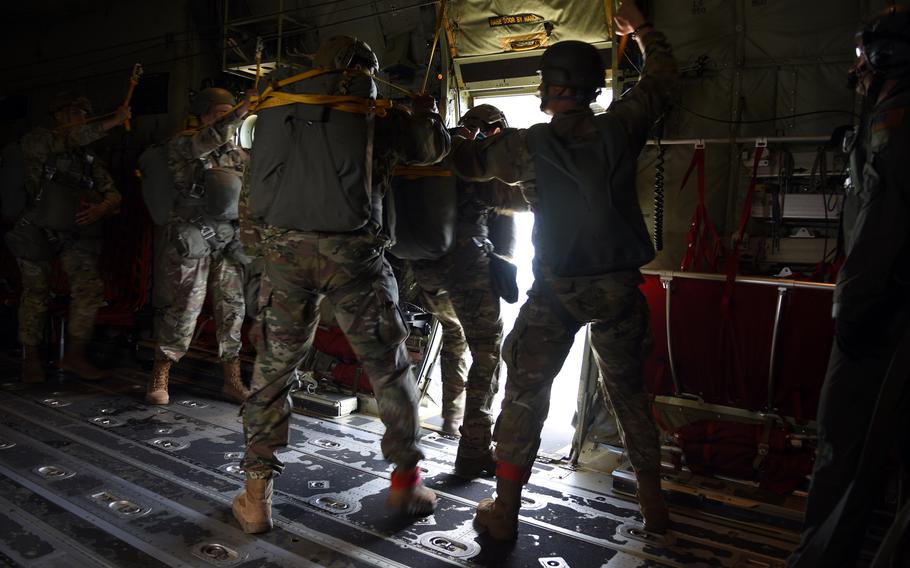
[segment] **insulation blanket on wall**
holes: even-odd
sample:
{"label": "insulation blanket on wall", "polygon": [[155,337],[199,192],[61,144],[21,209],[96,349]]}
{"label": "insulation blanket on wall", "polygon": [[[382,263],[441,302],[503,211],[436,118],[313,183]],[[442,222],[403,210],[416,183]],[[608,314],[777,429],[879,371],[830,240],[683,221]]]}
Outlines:
{"label": "insulation blanket on wall", "polygon": [[562,40],[571,39],[589,42],[601,42],[609,39],[609,32],[606,21],[605,3],[597,1],[577,2],[554,2],[543,0],[527,0],[519,3],[503,0],[456,0],[449,3],[448,12],[453,31],[456,52],[460,56],[473,56],[541,48]]}

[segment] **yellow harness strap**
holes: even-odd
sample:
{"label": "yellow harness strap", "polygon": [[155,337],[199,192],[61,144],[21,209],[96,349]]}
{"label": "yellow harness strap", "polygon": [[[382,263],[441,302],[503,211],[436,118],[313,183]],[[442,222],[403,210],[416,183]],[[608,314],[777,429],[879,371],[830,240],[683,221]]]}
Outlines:
{"label": "yellow harness strap", "polygon": [[[357,72],[347,69],[313,69],[270,84],[257,98],[253,110],[272,108],[292,104],[305,104],[326,106],[336,110],[358,114],[374,114],[381,117],[387,116],[388,109],[393,107],[392,100],[378,100],[360,97],[343,95],[324,95],[287,93],[277,90],[285,86],[328,73]],[[363,72],[364,76],[372,74]]]}
{"label": "yellow harness strap", "polygon": [[451,177],[453,174],[451,170],[438,166],[396,166],[393,170],[392,175],[398,177],[403,177],[408,180],[411,181],[423,178],[434,177]]}

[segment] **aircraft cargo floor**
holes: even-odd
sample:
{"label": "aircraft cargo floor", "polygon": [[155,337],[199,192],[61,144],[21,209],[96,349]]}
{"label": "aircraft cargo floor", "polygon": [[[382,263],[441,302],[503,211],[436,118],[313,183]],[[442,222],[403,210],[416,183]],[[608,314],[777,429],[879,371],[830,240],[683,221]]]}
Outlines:
{"label": "aircraft cargo floor", "polygon": [[233,519],[229,504],[244,482],[238,466],[244,445],[238,407],[207,396],[205,388],[173,380],[169,407],[147,406],[142,399],[148,372],[122,368],[109,380],[93,384],[68,378],[37,385],[19,383],[18,366],[8,361],[0,366],[7,381],[0,386],[0,561],[13,566],[58,567],[142,566],[259,567],[299,566],[370,567],[502,566],[507,567],[779,567],[797,541],[795,534],[781,528],[712,517],[681,507],[673,507],[674,530],[661,540],[640,533],[641,518],[634,501],[611,492],[608,475],[599,476],[606,482],[594,490],[565,483],[552,473],[561,466],[538,462],[526,492],[518,539],[514,547],[488,542],[471,525],[476,502],[494,493],[494,480],[466,481],[450,474],[458,442],[425,430],[425,481],[440,497],[437,514],[413,523],[403,522],[383,509],[390,470],[379,451],[381,424],[371,417],[355,414],[334,420],[294,414],[291,444],[281,455],[287,470],[276,480],[275,530],[260,536],[244,535]]}

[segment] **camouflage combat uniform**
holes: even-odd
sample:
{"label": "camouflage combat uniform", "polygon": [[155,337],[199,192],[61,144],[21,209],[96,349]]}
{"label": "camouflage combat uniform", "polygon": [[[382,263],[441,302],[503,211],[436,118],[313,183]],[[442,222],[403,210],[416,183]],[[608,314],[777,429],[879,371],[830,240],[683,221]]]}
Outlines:
{"label": "camouflage combat uniform", "polygon": [[[442,416],[445,422],[463,420],[460,430],[462,437],[459,447],[460,456],[473,457],[489,450],[493,420],[491,409],[493,399],[498,391],[503,325],[500,313],[500,300],[491,287],[489,255],[481,245],[488,235],[487,220],[499,203],[507,200],[497,194],[515,192],[500,182],[472,182],[458,181],[458,206],[455,243],[452,251],[441,259],[416,261],[412,265],[425,307],[438,319],[444,332],[441,350]],[[465,354],[470,347],[472,366],[467,370]]]}
{"label": "camouflage combat uniform", "polygon": [[[244,404],[243,417],[248,449],[242,465],[249,478],[267,478],[282,471],[283,465],[274,452],[287,445],[291,405],[289,394],[295,382],[293,373],[312,343],[318,321],[318,305],[326,296],[334,307],[336,320],[368,374],[386,430],[381,443],[384,457],[401,468],[413,468],[422,457],[417,442],[419,426],[415,381],[404,341],[409,333],[399,308],[397,284],[384,253],[389,241],[374,222],[353,233],[324,233],[287,230],[272,238],[266,252],[266,276],[260,298],[264,348],[257,356],[249,399]],[[392,167],[397,163],[428,164],[436,162],[449,150],[449,138],[437,115],[407,115],[397,109],[384,118],[377,118],[374,138],[373,191],[384,194],[390,185]]]}
{"label": "camouflage combat uniform", "polygon": [[[656,473],[660,466],[658,439],[643,382],[643,365],[651,343],[647,305],[638,287],[642,280],[638,267],[648,261],[644,258],[624,269],[573,277],[556,276],[553,269],[561,260],[548,246],[542,232],[546,211],[540,208],[544,185],[534,183],[539,176],[528,130],[507,129],[499,135],[479,141],[455,140],[452,154],[456,171],[462,177],[479,180],[497,178],[508,183],[519,182],[535,216],[535,281],[502,352],[508,370],[505,398],[494,432],[497,461],[529,473],[540,443],[540,434],[548,412],[551,385],[571,348],[576,331],[585,323],[591,323],[591,344],[610,400],[623,430],[625,446],[636,473]],[[615,198],[629,207],[612,212],[625,217],[627,224],[638,226],[646,249],[650,246],[638,206],[634,182],[635,162],[652,123],[665,111],[676,74],[676,65],[664,35],[655,29],[643,37],[648,64],[638,85],[620,100],[614,101],[606,115],[596,119],[610,121],[611,129],[622,132],[622,151],[627,153],[621,164],[626,179],[611,180]],[[592,111],[585,110],[556,115],[550,124],[541,126],[570,156],[572,140],[595,140],[599,134]],[[622,250],[624,244],[606,239],[586,246]]]}
{"label": "camouflage combat uniform", "polygon": [[[25,186],[29,197],[23,217],[29,218],[33,215],[42,191],[42,181],[51,173],[50,168],[56,168],[55,179],[62,177],[59,183],[66,186],[77,177],[91,178],[91,189],[72,188],[74,192],[80,192],[82,200],[92,202],[106,201],[111,204],[111,211],[118,211],[121,198],[104,166],[84,147],[106,135],[100,122],[53,131],[43,128],[36,129],[22,139],[21,146],[25,164]],[[98,269],[98,257],[101,246],[101,221],[85,227],[76,227],[71,231],[56,231],[44,228],[68,277],[71,298],[67,332],[70,337],[87,342],[91,339],[98,309],[103,303],[103,285]],[[19,258],[18,262],[22,279],[22,295],[19,310],[19,340],[24,346],[37,346],[41,341],[46,320],[52,261],[36,261]],[[90,165],[84,166],[88,155],[91,160]],[[70,170],[70,178],[66,178],[66,170]]]}
{"label": "camouflage combat uniform", "polygon": [[[171,218],[163,233],[165,241],[160,258],[161,265],[156,272],[156,294],[163,302],[157,312],[156,332],[157,344],[157,357],[177,362],[187,352],[206,296],[206,290],[210,285],[213,295],[212,299],[219,349],[219,356],[224,362],[237,359],[241,346],[241,331],[244,315],[244,282],[243,265],[229,253],[229,245],[200,259],[184,258],[172,243],[177,224],[190,221],[178,205],[171,214]],[[182,133],[169,140],[166,146],[170,170],[178,189],[192,187],[199,168],[214,167],[244,171],[249,161],[247,153],[231,141],[241,117],[233,113],[200,130]],[[237,238],[237,222],[230,221],[220,223],[228,234],[223,240],[230,242]]]}

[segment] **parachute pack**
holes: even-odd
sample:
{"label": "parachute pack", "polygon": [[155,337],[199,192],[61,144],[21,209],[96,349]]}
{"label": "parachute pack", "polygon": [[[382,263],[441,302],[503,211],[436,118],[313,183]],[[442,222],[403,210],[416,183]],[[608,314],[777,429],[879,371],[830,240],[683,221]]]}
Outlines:
{"label": "parachute pack", "polygon": [[[319,104],[287,104],[258,110],[255,126],[255,137],[252,144],[250,213],[252,218],[277,227],[308,231],[348,232],[363,228],[374,215],[372,188],[372,147],[375,117],[369,113],[348,112]],[[308,95],[346,95],[363,99],[375,99],[376,87],[371,77],[360,74],[329,72],[284,84],[280,93]],[[274,71],[273,85],[279,83],[290,74],[289,68]]]}
{"label": "parachute pack", "polygon": [[415,167],[396,167],[392,184],[392,200],[394,204],[394,226],[388,228],[395,237],[395,243],[389,252],[402,260],[436,260],[449,252],[454,244],[457,215],[457,179],[450,170],[437,166]]}

